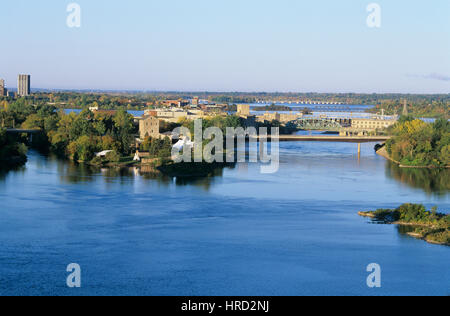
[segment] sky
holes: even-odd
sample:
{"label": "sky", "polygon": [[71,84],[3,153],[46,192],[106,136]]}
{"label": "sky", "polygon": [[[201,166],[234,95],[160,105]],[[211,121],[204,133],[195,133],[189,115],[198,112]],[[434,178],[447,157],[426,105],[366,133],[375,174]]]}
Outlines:
{"label": "sky", "polygon": [[[67,0],[3,0],[0,9],[0,27],[3,33],[0,45],[0,78],[5,78],[7,87],[16,88],[18,73],[32,74],[32,88],[169,91],[316,92],[397,93],[450,93],[450,0],[423,1],[419,0],[216,0]],[[72,2],[79,3],[81,10],[81,28],[67,27],[67,7]],[[367,6],[374,1],[381,7],[381,28],[369,28]]]}

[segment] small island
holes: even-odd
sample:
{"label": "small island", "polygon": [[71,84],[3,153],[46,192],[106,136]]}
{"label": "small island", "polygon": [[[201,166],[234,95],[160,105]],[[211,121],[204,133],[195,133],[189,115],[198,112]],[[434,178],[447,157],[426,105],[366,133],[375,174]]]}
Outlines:
{"label": "small island", "polygon": [[406,234],[410,236],[427,241],[429,243],[450,246],[450,215],[438,213],[436,207],[429,211],[426,210],[425,206],[418,204],[405,204],[396,209],[380,209],[375,211],[363,212],[357,213],[361,216],[370,218],[374,221],[386,224],[394,224],[404,226],[409,226],[414,229]]}

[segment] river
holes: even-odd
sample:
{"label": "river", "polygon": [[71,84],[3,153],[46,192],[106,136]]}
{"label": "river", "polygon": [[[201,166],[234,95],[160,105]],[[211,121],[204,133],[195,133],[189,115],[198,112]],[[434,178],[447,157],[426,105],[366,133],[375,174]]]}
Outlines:
{"label": "river", "polygon": [[[285,142],[280,144],[281,164],[277,174],[260,174],[259,164],[241,164],[219,171],[214,178],[185,180],[164,178],[141,173],[137,170],[100,170],[78,165],[30,151],[28,164],[23,168],[0,175],[0,295],[207,295],[450,295],[450,249],[405,236],[395,225],[378,225],[358,216],[357,211],[397,206],[406,202],[423,203],[430,207],[437,205],[443,213],[450,209],[448,171],[400,170],[374,153],[374,144],[363,144],[361,159],[357,157],[357,144]],[[66,266],[71,263],[80,264],[82,272],[82,288],[70,290],[66,285]],[[366,267],[373,262],[382,267],[382,288],[368,289]]]}

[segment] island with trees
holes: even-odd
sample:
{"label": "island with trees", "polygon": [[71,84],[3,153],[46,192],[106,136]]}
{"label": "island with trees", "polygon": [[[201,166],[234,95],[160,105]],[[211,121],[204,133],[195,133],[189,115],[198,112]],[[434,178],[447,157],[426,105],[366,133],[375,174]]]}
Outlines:
{"label": "island with trees", "polygon": [[410,231],[406,230],[408,235],[417,238],[422,239],[430,243],[442,245],[450,246],[450,215],[437,212],[437,208],[434,208],[428,212],[424,205],[416,204],[405,204],[396,209],[380,209],[375,211],[363,212],[359,212],[359,216],[368,217],[375,221],[387,224],[394,224],[402,226],[407,226],[411,228]]}

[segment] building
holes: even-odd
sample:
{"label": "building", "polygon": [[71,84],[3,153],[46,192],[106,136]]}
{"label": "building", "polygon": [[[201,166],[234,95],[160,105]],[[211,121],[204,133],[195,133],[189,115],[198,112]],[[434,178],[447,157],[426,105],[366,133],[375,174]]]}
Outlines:
{"label": "building", "polygon": [[280,114],[280,123],[281,123],[285,124],[296,120],[303,117],[303,114],[301,113],[295,113],[293,114]]}
{"label": "building", "polygon": [[158,118],[153,116],[143,116],[139,121],[139,131],[140,137],[143,141],[146,137],[160,138],[160,122]]}
{"label": "building", "polygon": [[199,102],[199,97],[194,97],[192,100],[192,106],[197,107],[198,107],[200,103]]}
{"label": "building", "polygon": [[397,119],[364,119],[360,118],[362,119],[352,119],[351,127],[355,130],[366,131],[374,131],[384,129],[389,127],[397,123]]}
{"label": "building", "polygon": [[240,116],[249,116],[250,114],[250,105],[244,104],[241,104],[237,105],[237,114]]}
{"label": "building", "polygon": [[180,121],[180,119],[184,118],[189,120],[193,120],[203,118],[204,118],[208,115],[205,112],[199,109],[190,109],[189,111],[178,108],[171,108],[169,109],[165,109],[147,110],[144,112],[144,116],[151,116],[156,117],[161,120],[172,123],[176,123]]}
{"label": "building", "polygon": [[19,75],[18,78],[18,95],[21,96],[28,96],[31,94],[30,83],[31,79],[30,75]]}
{"label": "building", "polygon": [[257,121],[260,122],[269,122],[276,121],[280,122],[281,121],[281,117],[279,113],[276,112],[274,113],[267,112],[263,115],[257,116]]}
{"label": "building", "polygon": [[0,97],[2,96],[6,96],[7,94],[7,89],[5,87],[5,81],[2,79],[0,79]]}
{"label": "building", "polygon": [[177,100],[167,100],[161,101],[161,104],[166,107],[184,107],[190,105],[190,101],[181,99]]}

